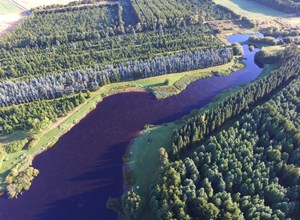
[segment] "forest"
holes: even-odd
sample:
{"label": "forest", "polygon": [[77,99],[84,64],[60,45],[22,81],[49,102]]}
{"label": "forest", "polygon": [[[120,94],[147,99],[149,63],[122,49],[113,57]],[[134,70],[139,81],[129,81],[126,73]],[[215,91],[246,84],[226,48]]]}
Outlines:
{"label": "forest", "polygon": [[188,25],[195,24],[199,22],[203,22],[204,20],[219,19],[229,19],[237,16],[227,9],[216,5],[212,1],[202,0],[193,0],[189,1],[179,0],[166,0],[162,1],[158,0],[145,1],[141,0],[130,0],[136,13],[138,19],[142,26],[151,29],[155,29],[158,24],[169,27],[174,26],[178,23],[184,23]]}
{"label": "forest", "polygon": [[59,118],[64,116],[73,109],[83,103],[90,96],[88,92],[85,94],[80,94],[64,98],[49,100],[50,101],[41,100],[43,101],[33,102],[28,104],[9,107],[4,108],[0,108],[0,133],[8,134],[17,131],[24,131],[29,130],[37,132],[46,127],[49,123],[54,122]]}
{"label": "forest", "polygon": [[[8,164],[4,159],[7,154],[17,163],[10,163],[11,170],[5,170],[5,177],[1,177],[10,198],[16,197],[24,190],[28,190],[34,177],[40,172],[31,166],[32,155],[19,154],[15,153],[32,149],[33,144],[41,133],[91,98],[91,93],[111,83],[122,82],[206,68],[225,64],[243,54],[243,47],[237,43],[230,45],[220,39],[220,31],[212,30],[209,21],[234,19],[243,28],[255,28],[256,23],[208,0],[128,0],[128,5],[134,9],[131,15],[135,25],[125,25],[123,2],[108,2],[104,5],[100,4],[101,0],[84,0],[79,3],[73,2],[67,5],[57,5],[37,8],[16,28],[0,41],[0,136],[13,137],[17,132],[26,133],[25,137],[0,145],[0,162]],[[178,128],[174,130],[170,146],[161,146],[158,153],[160,160],[158,182],[149,189],[150,200],[146,201],[136,188],[132,188],[125,192],[120,200],[109,200],[108,205],[128,219],[139,219],[146,202],[150,204],[152,212],[157,219],[284,219],[293,218],[299,214],[300,186],[300,64],[299,47],[285,45],[287,49],[278,55],[276,68],[271,72],[263,74],[249,84],[239,87],[205,108],[196,111],[180,120]],[[259,39],[254,37],[248,38],[250,44],[278,45],[277,37],[283,37],[279,44],[297,43],[296,37],[300,32],[296,29],[278,29],[271,27],[264,29],[265,38]],[[299,13],[299,0],[275,0],[269,1],[253,0],[288,13]],[[38,153],[51,146],[43,144]],[[59,134],[66,132],[63,128],[58,126]],[[59,137],[51,137],[52,142]],[[164,84],[171,83],[168,78]],[[71,124],[77,124],[75,119]]]}
{"label": "forest", "polygon": [[[239,114],[244,110],[249,108],[252,104],[256,103],[282,86],[290,80],[299,77],[300,71],[299,60],[300,62],[299,50],[296,46],[292,46],[284,52],[281,59],[282,64],[279,68],[274,70],[269,74],[249,84],[243,89],[235,93],[233,93],[225,97],[218,105],[187,120],[184,125],[180,130],[175,132],[174,139],[174,144],[172,148],[172,156],[176,157],[180,155],[182,150],[187,150],[196,142],[203,139],[207,135],[223,124],[227,120]],[[189,133],[192,131],[186,131],[194,125],[196,126],[193,131],[197,134]]]}
{"label": "forest", "polygon": [[51,12],[45,11],[47,12],[34,11],[34,15],[27,19],[16,29],[9,35],[9,41],[6,46],[22,48],[27,46],[32,47],[36,45],[42,46],[43,45],[64,43],[70,41],[78,41],[86,38],[96,38],[100,32],[104,35],[107,33],[109,28],[120,25],[120,18],[118,15],[118,5],[114,5],[109,7],[93,6],[89,6],[77,8],[71,10],[57,11]]}
{"label": "forest", "polygon": [[[52,45],[50,41],[43,43],[38,40],[31,46],[21,47],[17,46],[11,47],[13,43],[10,38],[5,39],[0,46],[1,53],[0,54],[0,79],[26,77],[34,75],[44,75],[55,74],[70,70],[94,68],[100,65],[104,66],[110,64],[125,62],[129,60],[134,60],[147,59],[167,54],[183,51],[190,51],[218,47],[222,46],[220,42],[212,36],[210,30],[205,26],[200,24],[195,26],[175,27],[166,29],[161,26],[155,31],[137,33],[134,28],[131,28],[131,32],[125,35],[111,36],[105,34],[101,36],[97,31],[97,38],[84,37],[90,34],[83,35],[83,39],[79,40],[75,39],[69,40],[63,40],[57,36],[52,36],[60,43]],[[19,36],[23,36],[21,31]],[[32,21],[32,27],[35,21]]]}
{"label": "forest", "polygon": [[[188,119],[185,119],[182,126],[174,131],[172,146],[167,148],[162,147],[159,151],[160,164],[159,177],[156,184],[150,189],[152,211],[157,219],[280,219],[293,218],[299,214],[299,186],[300,182],[298,153],[300,144],[300,86],[300,62],[299,49],[295,46],[286,50],[281,58],[281,63],[280,67],[225,97],[212,107],[208,106],[195,115],[195,111]],[[138,219],[142,212],[145,201],[136,189],[132,189],[122,196],[121,204],[124,215],[129,219]]]}
{"label": "forest", "polygon": [[[52,131],[51,126],[87,102],[90,110],[101,97],[91,97],[91,93],[99,90],[106,85],[111,83],[128,81],[162,75],[200,69],[229,63],[233,58],[233,52],[231,47],[227,46],[216,37],[208,25],[204,23],[206,19],[222,19],[236,16],[227,9],[216,5],[210,1],[202,1],[203,7],[195,14],[190,13],[198,6],[191,2],[177,9],[174,15],[180,13],[177,21],[166,23],[162,22],[148,23],[139,22],[137,14],[131,14],[134,25],[126,25],[124,15],[129,16],[124,12],[129,8],[123,8],[125,2],[107,2],[102,5],[100,0],[87,0],[79,2],[72,2],[67,5],[55,5],[35,8],[30,15],[0,41],[0,134],[8,143],[1,143],[0,150],[0,156],[4,161],[4,157],[14,158],[14,164],[5,159],[5,175],[2,182],[6,187],[9,197],[17,197],[22,191],[28,189],[34,177],[39,173],[30,166],[32,155],[24,156],[23,152],[46,149],[45,145],[35,146],[42,139],[41,135],[45,131]],[[201,20],[197,14],[209,8]],[[63,127],[58,127],[57,133],[61,134],[66,132]],[[51,133],[51,143],[58,138]],[[179,5],[177,0],[169,3]],[[162,1],[162,5],[168,4],[167,1]],[[150,7],[156,7],[149,1]],[[188,20],[194,16],[193,22]],[[73,125],[75,121],[68,124]]]}
{"label": "forest", "polygon": [[269,101],[246,114],[233,125],[226,130],[221,131],[210,137],[203,143],[195,145],[194,149],[174,160],[169,159],[166,152],[162,162],[160,183],[153,188],[151,202],[158,219],[191,219],[196,217],[200,219],[283,219],[297,216],[299,209],[300,190],[299,185],[299,161],[300,127],[299,97],[300,93],[299,86],[300,81],[298,77],[290,83],[290,85],[277,94]]}
{"label": "forest", "polygon": [[[0,79],[27,77],[35,75],[45,75],[61,73],[70,70],[94,68],[100,65],[114,64],[133,60],[148,59],[167,54],[178,52],[198,50],[208,48],[222,47],[222,43],[215,38],[208,26],[203,23],[205,21],[199,19],[191,24],[181,21],[176,22],[170,26],[165,26],[160,23],[156,24],[149,30],[139,23],[134,26],[129,25],[125,26],[123,21],[122,6],[116,2],[109,5],[94,5],[86,4],[81,7],[69,5],[65,6],[49,7],[34,10],[32,14],[14,30],[1,40],[0,45]],[[220,8],[218,17],[215,13],[215,9],[206,13],[207,16],[222,18],[231,13],[227,8]],[[214,4],[209,1],[205,4]]]}

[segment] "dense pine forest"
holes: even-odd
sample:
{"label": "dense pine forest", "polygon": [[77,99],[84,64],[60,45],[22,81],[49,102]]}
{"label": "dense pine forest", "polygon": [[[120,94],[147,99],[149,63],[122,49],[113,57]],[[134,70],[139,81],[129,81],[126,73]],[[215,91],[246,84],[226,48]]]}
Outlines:
{"label": "dense pine forest", "polygon": [[195,24],[202,21],[206,20],[219,19],[229,19],[239,17],[227,9],[220,6],[215,5],[212,1],[202,0],[193,0],[189,1],[179,0],[167,0],[163,1],[157,0],[146,1],[140,0],[130,0],[134,8],[140,23],[144,26],[150,28],[156,29],[157,24],[161,24],[165,26],[173,26],[179,23],[183,22],[186,24]]}
{"label": "dense pine forest", "polygon": [[[166,53],[174,53],[180,51],[189,51],[221,46],[220,42],[213,37],[208,27],[203,23],[206,18],[198,19],[192,23],[188,23],[180,19],[171,25],[167,26],[160,22],[153,23],[149,30],[144,24],[138,23],[134,26],[125,26],[122,17],[122,5],[115,3],[109,6],[96,5],[70,6],[64,6],[56,8],[37,9],[16,29],[0,42],[0,78],[12,78],[35,75],[45,75],[72,70],[92,68],[96,66],[114,63],[119,63],[130,60],[137,60],[151,58]],[[219,9],[220,13],[217,15],[214,14],[215,10],[207,11],[206,15],[216,19],[225,19],[227,15],[233,16],[232,12],[225,9]],[[204,4],[213,5],[212,1]]]}
{"label": "dense pine forest", "polygon": [[[83,37],[79,39],[70,39],[61,37],[62,33],[58,36],[54,35],[43,41],[38,40],[38,37],[30,43],[26,42],[27,36],[19,41],[26,43],[26,47],[21,47],[17,45],[13,45],[11,38],[6,38],[0,45],[1,51],[0,58],[1,62],[0,67],[0,79],[12,78],[36,75],[47,75],[50,73],[54,74],[71,70],[93,68],[100,65],[104,66],[107,64],[121,63],[130,60],[136,60],[147,59],[166,54],[174,53],[182,51],[189,51],[198,50],[215,47],[220,47],[221,45],[211,34],[210,30],[205,26],[198,24],[199,25],[180,27],[164,28],[160,25],[156,31],[144,32],[138,33],[132,26],[129,33],[125,35],[110,36],[108,31],[102,35],[98,32],[89,38],[89,33],[83,34]],[[35,21],[32,19],[32,26],[35,26]],[[24,36],[21,32],[16,36]],[[44,20],[45,24],[48,21]],[[51,38],[56,40],[50,40]]]}
{"label": "dense pine forest", "polygon": [[219,48],[221,49],[212,50],[188,52],[151,59],[143,61],[131,61],[115,66],[117,67],[107,66],[104,70],[96,69],[84,71],[77,70],[63,74],[51,75],[39,78],[33,78],[29,80],[18,82],[4,81],[2,84],[0,81],[0,107],[9,106],[15,104],[20,104],[32,101],[57,98],[66,95],[70,95],[88,89],[96,89],[101,86],[114,82],[123,81],[160,75],[204,68],[217,65],[221,65],[230,61],[232,57],[232,54],[230,50],[226,48]]}
{"label": "dense pine forest", "polygon": [[[176,157],[182,150],[186,150],[196,141],[202,140],[208,134],[209,134],[217,128],[221,126],[226,120],[239,114],[246,109],[252,106],[251,105],[256,103],[273,92],[278,88],[291,80],[291,79],[299,77],[300,71],[299,60],[300,62],[299,50],[296,46],[292,46],[283,53],[282,62],[281,66],[277,69],[272,71],[269,75],[264,76],[249,84],[243,89],[238,92],[229,95],[216,106],[200,114],[195,116],[187,121],[183,128],[176,132],[174,138],[174,144],[172,148],[172,155]],[[187,129],[193,127],[195,134]],[[187,136],[186,134],[190,134],[192,136]]]}
{"label": "dense pine forest", "polygon": [[[194,218],[205,219],[279,219],[292,218],[299,215],[299,158],[300,130],[299,97],[300,93],[299,86],[299,77],[290,83],[290,85],[277,94],[269,101],[246,114],[229,128],[209,137],[203,144],[195,144],[194,149],[174,160],[169,159],[166,152],[162,160],[161,177],[161,182],[153,188],[152,206],[156,213],[158,219],[190,219]],[[195,135],[196,126],[185,132]]]}
{"label": "dense pine forest", "polygon": [[24,105],[13,106],[0,109],[0,132],[7,134],[20,130],[31,130],[38,131],[47,126],[51,122],[55,122],[59,118],[64,116],[70,111],[76,107],[81,104],[89,97],[88,92],[86,95],[80,94],[64,98],[47,101],[39,101]]}

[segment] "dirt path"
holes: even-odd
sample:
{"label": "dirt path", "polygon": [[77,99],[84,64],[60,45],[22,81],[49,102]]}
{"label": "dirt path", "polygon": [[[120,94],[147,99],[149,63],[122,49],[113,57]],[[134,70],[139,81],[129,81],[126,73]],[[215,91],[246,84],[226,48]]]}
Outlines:
{"label": "dirt path", "polygon": [[78,106],[70,112],[65,116],[61,118],[57,118],[59,119],[49,127],[47,130],[51,130],[55,128],[56,128],[70,117],[76,112],[83,106],[85,105],[87,101]]}

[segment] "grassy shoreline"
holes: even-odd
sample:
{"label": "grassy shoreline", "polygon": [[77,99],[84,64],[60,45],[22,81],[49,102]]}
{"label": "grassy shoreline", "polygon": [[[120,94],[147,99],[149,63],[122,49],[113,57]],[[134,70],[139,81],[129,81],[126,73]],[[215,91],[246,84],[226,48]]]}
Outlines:
{"label": "grassy shoreline", "polygon": [[[72,111],[68,113],[66,117],[61,118],[42,132],[34,135],[35,139],[30,149],[23,150],[8,154],[4,154],[3,158],[0,162],[0,191],[5,193],[6,189],[5,179],[12,169],[18,166],[18,164],[26,164],[26,166],[22,166],[22,169],[29,168],[32,164],[34,157],[52,147],[59,139],[62,136],[83,119],[106,97],[116,94],[126,92],[142,91],[143,92],[152,92],[157,95],[157,99],[166,98],[179,93],[185,89],[188,84],[200,79],[212,76],[214,72],[220,72],[218,73],[228,74],[228,71],[237,70],[243,66],[240,62],[239,58],[235,57],[232,62],[219,66],[211,67],[206,69],[202,69],[180,73],[170,74],[127,82],[116,83],[107,85],[102,87],[97,91],[91,93],[91,97],[84,103],[79,106]],[[0,136],[0,142],[7,143],[16,140],[27,138],[31,133],[23,131],[4,136]],[[179,87],[174,87],[177,82],[182,82],[185,86]],[[166,85],[165,83],[167,79],[169,83]],[[161,95],[163,90],[163,96]]]}

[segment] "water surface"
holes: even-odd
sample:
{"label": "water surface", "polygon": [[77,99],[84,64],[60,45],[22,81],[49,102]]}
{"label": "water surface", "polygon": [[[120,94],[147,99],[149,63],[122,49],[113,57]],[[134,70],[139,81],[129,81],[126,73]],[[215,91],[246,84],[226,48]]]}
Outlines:
{"label": "water surface", "polygon": [[199,108],[209,103],[213,98],[224,90],[235,86],[247,83],[258,76],[261,70],[254,62],[254,55],[256,50],[250,53],[248,46],[244,46],[247,68],[233,73],[228,76],[213,77],[197,81],[190,85],[180,94],[163,100],[157,101],[152,94],[144,92],[134,92],[117,94],[104,99],[97,108],[59,140],[54,147],[38,156],[33,160],[33,166],[40,170],[40,174],[34,181],[29,191],[24,192],[18,199],[10,200],[4,197],[0,198],[0,219],[11,220],[105,220],[118,219],[117,215],[105,207],[106,202],[109,197],[120,197],[123,192],[122,158],[131,139],[136,136],[145,124],[159,124],[175,120],[189,113],[192,109]]}
{"label": "water surface", "polygon": [[248,38],[253,36],[260,37],[260,38],[265,36],[261,33],[256,33],[258,34],[238,34],[232,35],[227,37],[227,40],[232,43],[240,42],[244,42],[248,40]]}

